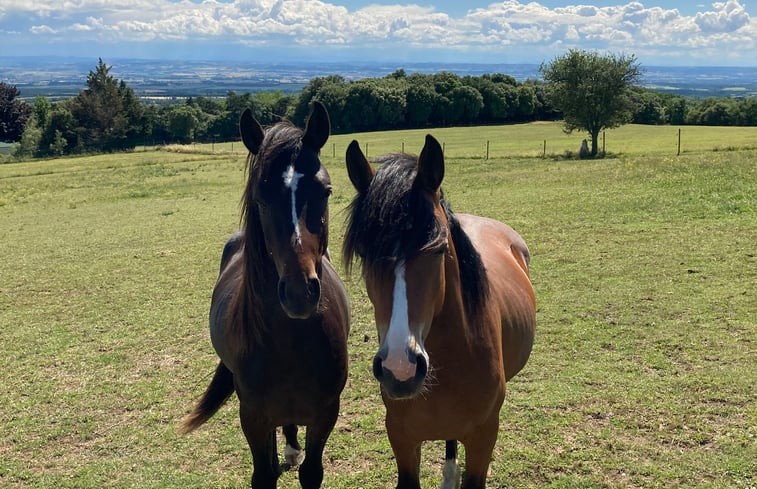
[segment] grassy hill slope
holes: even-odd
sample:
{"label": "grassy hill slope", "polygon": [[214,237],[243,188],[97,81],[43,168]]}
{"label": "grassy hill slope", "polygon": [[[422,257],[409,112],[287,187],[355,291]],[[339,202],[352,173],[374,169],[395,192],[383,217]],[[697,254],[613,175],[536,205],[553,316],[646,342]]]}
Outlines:
{"label": "grassy hill slope", "polygon": [[[757,406],[754,400],[756,323],[757,163],[754,128],[692,130],[683,155],[676,158],[677,129],[630,126],[608,133],[608,151],[615,157],[586,161],[540,158],[543,140],[561,137],[558,125],[536,125],[432,130],[447,146],[446,194],[456,211],[486,215],[509,223],[525,237],[533,253],[532,276],[538,300],[538,328],[534,352],[525,370],[510,383],[489,480],[491,488],[675,488],[743,488],[755,486]],[[216,360],[207,332],[207,313],[222,245],[239,224],[239,202],[245,177],[243,156],[216,144],[217,154],[189,154],[155,151],[0,165],[0,352],[3,392],[0,396],[0,486],[15,488],[248,487],[252,464],[232,400],[199,432],[179,438],[175,426],[209,382]],[[350,342],[351,371],[338,424],[325,450],[325,488],[393,488],[396,482],[393,458],[383,429],[383,407],[369,366],[376,347],[372,312],[358,274],[346,278],[354,315]],[[330,249],[338,257],[346,207],[353,196],[343,163],[343,148],[355,135],[332,137],[322,155],[333,179]],[[399,150],[419,151],[424,131],[356,135],[370,155]],[[428,443],[423,458],[424,488],[439,485],[443,445]],[[548,152],[577,151],[581,136],[572,135],[563,148]],[[298,487],[296,471],[282,475],[280,487]],[[498,140],[488,161],[481,159],[485,139]]]}

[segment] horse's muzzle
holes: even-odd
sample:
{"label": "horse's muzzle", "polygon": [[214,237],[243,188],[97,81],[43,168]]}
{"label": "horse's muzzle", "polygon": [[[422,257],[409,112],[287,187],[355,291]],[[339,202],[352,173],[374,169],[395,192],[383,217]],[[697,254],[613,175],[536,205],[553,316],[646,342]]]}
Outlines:
{"label": "horse's muzzle", "polygon": [[415,368],[414,374],[408,379],[399,380],[392,371],[383,365],[385,360],[380,353],[374,357],[373,364],[373,372],[374,376],[381,384],[386,395],[392,399],[409,399],[414,397],[420,393],[423,389],[425,380],[428,372],[428,363],[425,356],[419,353],[415,354],[409,354],[408,358],[410,362]]}
{"label": "horse's muzzle", "polygon": [[317,311],[321,294],[321,287],[320,280],[316,277],[305,280],[300,280],[284,277],[278,282],[278,294],[280,303],[287,316],[293,319],[306,319],[310,317]]}

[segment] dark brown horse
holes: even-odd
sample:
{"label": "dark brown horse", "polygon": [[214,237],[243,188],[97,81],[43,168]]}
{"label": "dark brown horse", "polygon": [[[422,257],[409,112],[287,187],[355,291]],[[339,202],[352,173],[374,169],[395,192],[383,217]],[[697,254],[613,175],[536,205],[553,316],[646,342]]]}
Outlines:
{"label": "dark brown horse", "polygon": [[457,487],[460,481],[457,460],[457,440],[465,446],[465,471],[461,486],[466,489],[483,488],[498,432],[500,408],[504,400],[506,382],[523,368],[532,349],[535,327],[535,297],[529,277],[529,253],[523,239],[507,225],[488,218],[453,213],[440,192],[444,171],[443,151],[435,139],[428,135],[420,156],[392,155],[380,159],[381,165],[375,172],[353,140],[346,154],[349,176],[358,193],[350,208],[343,252],[348,269],[356,255],[360,259],[368,296],[373,304],[380,345],[373,362],[373,375],[379,380],[386,411],[386,427],[398,468],[398,489],[419,489],[421,443],[426,440],[447,440],[443,488]]}
{"label": "dark brown horse", "polygon": [[275,488],[280,469],[276,446],[276,427],[283,426],[287,444],[285,455],[289,465],[301,462],[300,447],[297,441],[297,424],[306,426],[305,456],[299,469],[300,485],[306,489],[320,487],[323,477],[322,452],[337,419],[341,392],[346,382],[348,362],[346,343],[349,327],[349,306],[345,288],[328,259],[328,198],[331,192],[330,179],[318,156],[331,131],[325,107],[316,103],[303,131],[284,121],[264,130],[247,109],[240,119],[241,137],[250,154],[248,160],[249,177],[243,200],[243,228],[227,242],[222,256],[221,271],[213,292],[210,314],[211,340],[220,360],[212,381],[194,409],[182,423],[181,431],[189,432],[207,421],[235,390],[239,399],[241,425],[252,452],[254,467],[251,484],[254,489]]}

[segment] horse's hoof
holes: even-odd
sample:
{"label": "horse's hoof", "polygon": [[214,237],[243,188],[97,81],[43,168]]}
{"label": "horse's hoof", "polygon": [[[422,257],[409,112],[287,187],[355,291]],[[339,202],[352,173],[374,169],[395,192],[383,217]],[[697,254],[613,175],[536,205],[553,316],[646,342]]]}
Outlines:
{"label": "horse's hoof", "polygon": [[288,445],[286,445],[284,453],[285,460],[286,464],[290,467],[294,467],[300,465],[304,459],[305,453],[301,450],[296,449]]}

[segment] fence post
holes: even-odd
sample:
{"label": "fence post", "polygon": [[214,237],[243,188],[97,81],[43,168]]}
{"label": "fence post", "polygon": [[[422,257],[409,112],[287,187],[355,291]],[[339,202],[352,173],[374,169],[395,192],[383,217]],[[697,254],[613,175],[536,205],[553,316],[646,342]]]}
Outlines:
{"label": "fence post", "polygon": [[332,155],[335,159],[335,143],[332,143]]}
{"label": "fence post", "polygon": [[603,156],[606,155],[606,148],[605,139],[606,131],[603,131],[602,136],[603,134],[603,146],[602,150]]}
{"label": "fence post", "polygon": [[402,143],[402,147],[401,152],[403,155],[405,152],[405,143],[403,139]]}
{"label": "fence post", "polygon": [[681,128],[679,128],[678,131],[678,145],[677,156],[680,156],[681,150]]}
{"label": "fence post", "polygon": [[486,155],[485,159],[488,160],[489,158],[489,146],[490,142],[491,141],[487,140],[486,145]]}
{"label": "fence post", "polygon": [[543,159],[547,158],[546,157],[546,151],[547,141],[546,138],[543,142]]}

